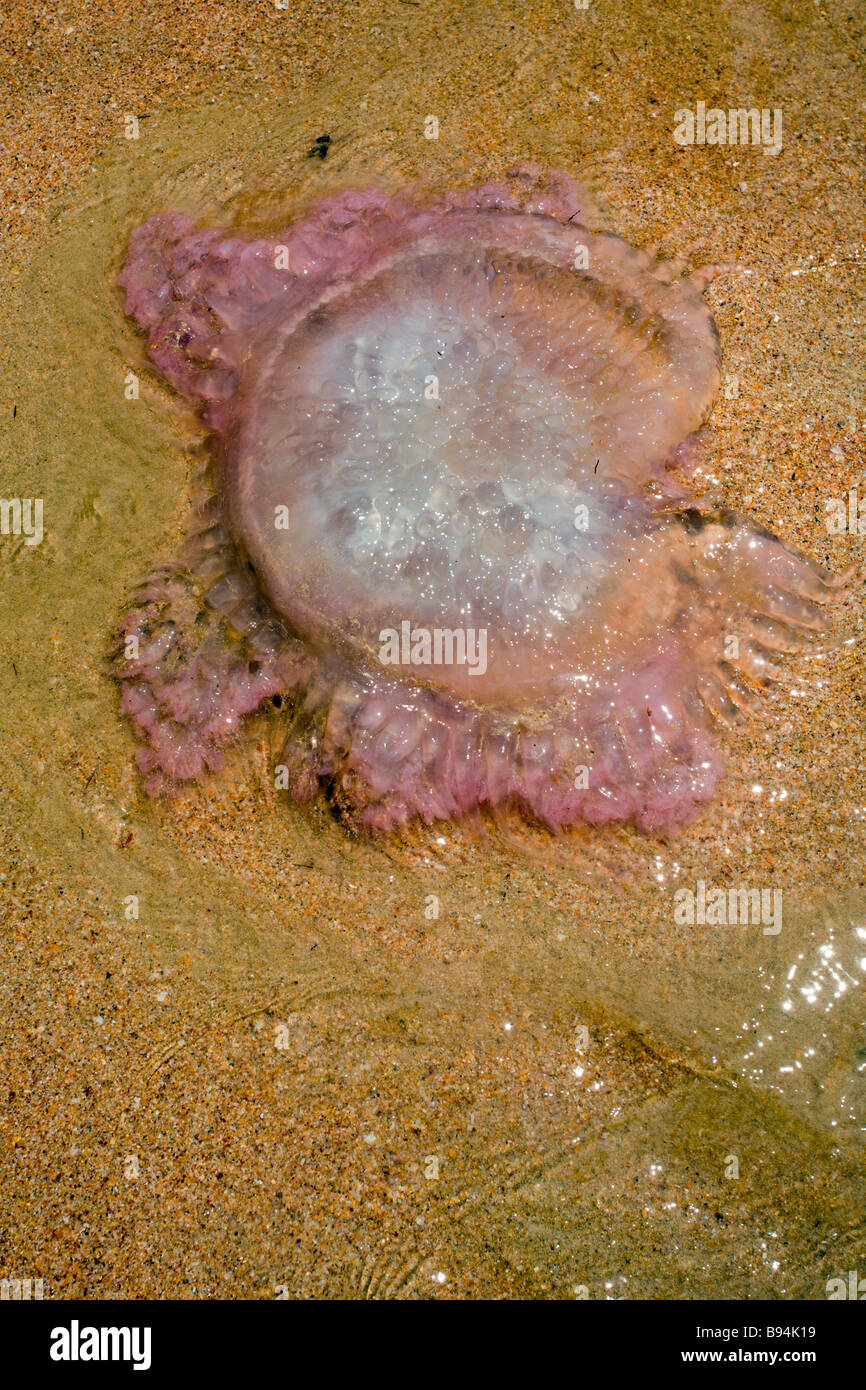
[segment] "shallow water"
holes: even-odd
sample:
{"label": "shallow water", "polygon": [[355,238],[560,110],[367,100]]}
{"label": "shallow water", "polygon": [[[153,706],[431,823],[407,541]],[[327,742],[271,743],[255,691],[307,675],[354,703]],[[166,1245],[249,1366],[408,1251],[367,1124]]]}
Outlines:
{"label": "shallow water", "polygon": [[[252,1296],[286,1280],[294,1293],[484,1296],[823,1297],[824,1281],[863,1258],[866,918],[860,589],[839,614],[839,647],[802,659],[757,723],[728,737],[729,772],[717,801],[673,843],[623,830],[552,837],[516,824],[440,827],[377,843],[352,838],[321,804],[301,811],[275,794],[270,777],[285,719],[277,709],[258,715],[224,775],[168,804],[143,798],[103,654],[129,587],[178,544],[203,436],[193,416],[148,371],[114,285],[130,228],[155,209],[186,208],[204,220],[269,231],[320,193],[354,184],[461,183],[500,175],[516,156],[563,166],[597,190],[603,223],[639,244],[657,239],[692,262],[740,258],[754,273],[710,290],[728,371],[740,384],[714,407],[711,464],[721,495],[837,571],[860,559],[858,537],[827,538],[821,504],[864,473],[855,433],[857,341],[851,323],[857,223],[819,200],[816,156],[783,150],[772,176],[760,151],[686,152],[678,185],[650,143],[651,118],[620,73],[633,38],[609,25],[579,58],[541,11],[537,28],[509,28],[490,10],[500,62],[476,99],[467,88],[488,41],[476,32],[460,47],[461,87],[452,101],[435,32],[412,32],[412,81],[400,67],[408,20],[381,21],[385,74],[350,76],[299,109],[250,100],[152,115],[136,141],[118,140],[43,232],[3,318],[4,492],[44,498],[46,536],[39,547],[2,540],[7,657],[0,671],[4,820],[10,845],[39,868],[18,870],[36,914],[23,961],[47,932],[75,963],[87,927],[129,1007],[94,1005],[87,1063],[111,1082],[94,1124],[144,1156],[173,1145],[154,1170],[230,1173],[230,1190],[189,1229],[165,1230],[157,1255],[55,1257],[63,1291],[214,1293]],[[677,923],[674,892],[700,884],[781,892],[781,929]],[[23,1016],[73,1056],[74,1014],[52,1015],[37,966],[20,963],[9,989]],[[742,16],[734,62],[758,84],[763,33]],[[7,1241],[22,1262],[49,1237],[33,1213]],[[653,89],[666,99],[679,80],[659,57],[665,34],[653,33]],[[114,1214],[138,1251],[139,1221],[118,1189]],[[83,1188],[95,1187],[101,1161],[77,1139]],[[621,105],[599,95],[592,55],[617,87]],[[423,140],[418,125],[438,108],[446,138]],[[332,132],[327,160],[307,157],[312,138]],[[834,323],[833,347],[819,357],[815,334]],[[480,124],[484,99],[503,113],[500,125]],[[426,48],[437,49],[437,75],[422,78]],[[209,1206],[203,1175],[188,1200]],[[231,1157],[229,1133],[250,1150]],[[31,1174],[16,1194],[41,1190]]]}

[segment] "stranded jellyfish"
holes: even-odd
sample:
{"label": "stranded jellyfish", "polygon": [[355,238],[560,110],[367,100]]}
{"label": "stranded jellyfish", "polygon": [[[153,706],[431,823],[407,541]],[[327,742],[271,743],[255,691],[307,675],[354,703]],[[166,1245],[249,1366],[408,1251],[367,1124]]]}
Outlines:
{"label": "stranded jellyfish", "polygon": [[218,766],[248,714],[271,696],[286,708],[286,741],[273,775],[298,802],[323,791],[349,823],[377,830],[507,806],[551,826],[630,820],[647,831],[675,828],[712,796],[722,771],[717,727],[753,708],[760,689],[778,673],[777,659],[823,628],[835,580],[743,516],[705,504],[688,493],[691,438],[708,415],[719,381],[718,338],[702,293],[721,266],[687,274],[616,237],[589,231],[585,196],[567,177],[526,167],[509,182],[435,197],[364,190],[330,197],[273,239],[197,227],[186,214],[157,214],[133,232],[121,279],[128,313],[147,338],[150,362],[175,390],[197,404],[209,437],[207,470],[178,559],[159,566],[132,596],[112,649],[124,709],[142,742],[136,756],[149,791],[169,790]]}

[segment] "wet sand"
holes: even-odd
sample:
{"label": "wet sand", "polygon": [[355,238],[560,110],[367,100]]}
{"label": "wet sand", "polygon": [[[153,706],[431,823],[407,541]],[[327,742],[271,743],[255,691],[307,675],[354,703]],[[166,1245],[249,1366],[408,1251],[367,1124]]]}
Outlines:
{"label": "wet sand", "polygon": [[[297,7],[258,5],[150,4],[3,16],[0,164],[4,184],[0,372],[4,496],[44,498],[45,540],[0,536],[4,618],[0,672],[3,1107],[0,1113],[0,1278],[44,1278],[47,1297],[261,1297],[824,1298],[826,1282],[865,1259],[862,958],[866,958],[866,743],[861,639],[863,536],[827,534],[824,501],[866,488],[863,424],[863,168],[855,134],[864,104],[855,7],[695,7],[413,4]],[[106,642],[132,584],[177,546],[203,435],[193,417],[145,368],[141,343],[123,317],[114,283],[130,228],[163,206],[242,226],[276,226],[320,193],[353,184],[470,184],[528,158],[568,170],[593,190],[602,226],[688,262],[742,261],[750,274],[718,280],[708,292],[721,337],[726,386],[711,415],[706,486],[836,572],[855,569],[832,651],[805,655],[756,721],[725,736],[729,772],[715,802],[675,841],[650,840],[627,829],[552,837],[520,826],[431,829],[376,843],[350,836],[323,805],[293,808],[272,787],[285,713],[262,712],[224,773],[168,804],[143,797],[105,658]],[[699,882],[780,888],[786,905],[782,932],[676,925],[672,892]],[[674,110],[706,105],[782,108],[783,149],[675,145]],[[140,375],[140,399],[125,398],[128,372]],[[439,117],[439,139],[424,139],[427,115]],[[307,154],[327,130],[327,159]]]}

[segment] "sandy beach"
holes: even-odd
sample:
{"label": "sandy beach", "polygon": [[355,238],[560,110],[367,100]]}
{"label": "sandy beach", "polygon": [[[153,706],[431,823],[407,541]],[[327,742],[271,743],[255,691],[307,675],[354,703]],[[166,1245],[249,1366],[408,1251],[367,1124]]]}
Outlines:
{"label": "sandy beach", "polygon": [[[866,686],[862,654],[864,533],[827,530],[827,500],[865,497],[862,15],[853,4],[638,7],[627,3],[500,5],[424,0],[327,5],[148,0],[123,10],[98,0],[39,11],[14,3],[0,19],[0,173],[2,180],[0,383],[3,497],[44,499],[44,539],[0,535],[4,619],[0,653],[0,1045],[0,1279],[43,1279],[46,1298],[824,1299],[826,1282],[866,1260],[866,1013]],[[706,489],[850,582],[828,643],[797,658],[756,719],[723,737],[728,770],[716,799],[676,838],[649,838],[628,827],[552,834],[519,824],[432,827],[374,840],[351,834],[321,802],[296,807],[273,787],[286,712],[269,706],[254,716],[224,770],[169,801],[145,796],[105,653],[129,590],[180,542],[205,435],[194,415],[150,370],[116,286],[131,229],[156,210],[185,209],[207,224],[269,230],[289,222],[321,194],[356,186],[453,188],[499,177],[523,159],[566,170],[593,193],[599,227],[688,263],[741,262],[747,273],[722,277],[707,292],[722,344],[723,386],[710,417]],[[776,888],[785,897],[783,930],[676,923],[673,893],[698,883]],[[782,111],[782,148],[676,143],[675,112],[698,104]],[[328,133],[326,158],[309,152]]]}

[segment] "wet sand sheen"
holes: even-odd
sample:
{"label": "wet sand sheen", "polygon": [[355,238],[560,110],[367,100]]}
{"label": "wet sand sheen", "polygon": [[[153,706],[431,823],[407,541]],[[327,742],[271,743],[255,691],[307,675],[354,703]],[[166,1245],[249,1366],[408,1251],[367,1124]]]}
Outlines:
{"label": "wet sand sheen", "polygon": [[[169,806],[143,799],[132,766],[132,742],[103,669],[105,643],[127,589],[179,540],[202,432],[147,370],[114,288],[129,228],[162,205],[269,229],[321,192],[369,182],[451,184],[498,176],[518,157],[562,165],[597,188],[609,229],[702,260],[742,259],[754,274],[710,290],[728,374],[739,382],[712,414],[721,494],[836,571],[861,558],[858,538],[827,537],[822,506],[864,475],[855,427],[857,199],[840,184],[851,92],[834,35],[739,9],[727,91],[769,92],[790,114],[791,139],[772,161],[756,150],[676,150],[669,139],[674,107],[719,88],[714,60],[731,38],[695,12],[688,24],[707,57],[671,56],[662,18],[652,35],[622,13],[570,17],[539,5],[531,22],[450,10],[355,20],[363,53],[344,80],[291,103],[279,92],[281,51],[255,47],[261,89],[253,93],[231,72],[219,93],[152,105],[138,139],[69,155],[77,185],[64,202],[52,201],[16,252],[16,296],[3,328],[4,494],[45,498],[46,538],[39,548],[1,544],[9,624],[3,665],[6,1045],[11,1062],[2,1272],[45,1275],[51,1295],[270,1296],[278,1283],[297,1293],[370,1296],[621,1296],[822,1297],[825,1279],[856,1265],[863,1238],[856,1084],[862,1013],[854,987],[827,1010],[833,978],[785,1015],[784,980],[795,961],[818,984],[828,942],[850,974],[864,917],[862,669],[853,647],[797,665],[793,688],[767,704],[765,718],[732,736],[723,792],[692,830],[668,845],[624,831],[564,837],[440,828],[379,845],[350,838],[321,805],[301,813],[274,793],[270,775],[285,716],[273,709],[255,719],[256,757]],[[782,888],[784,930],[676,925],[672,892],[699,883]],[[832,63],[835,82],[817,116],[796,93]],[[322,130],[333,135],[326,161],[306,155]],[[440,139],[423,139],[423,116],[440,111]],[[146,48],[151,89],[168,69]],[[841,616],[842,635],[857,630],[854,602]],[[129,370],[140,375],[140,399],[125,398]],[[724,1177],[730,1154],[739,1156],[740,1179]],[[757,1041],[772,1060],[754,1073]]]}

